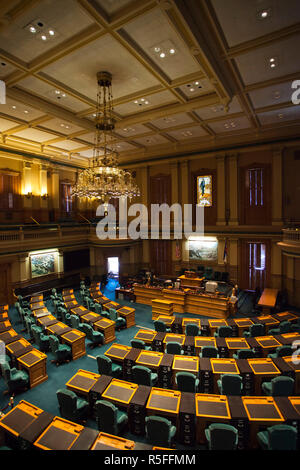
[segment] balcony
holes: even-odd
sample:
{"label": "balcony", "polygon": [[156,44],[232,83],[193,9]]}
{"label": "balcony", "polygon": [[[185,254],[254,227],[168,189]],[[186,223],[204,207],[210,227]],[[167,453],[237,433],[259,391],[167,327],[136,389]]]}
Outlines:
{"label": "balcony", "polygon": [[299,227],[285,228],[282,230],[283,234],[282,241],[278,243],[278,246],[282,249],[284,254],[287,254],[299,256],[300,254],[300,225]]}

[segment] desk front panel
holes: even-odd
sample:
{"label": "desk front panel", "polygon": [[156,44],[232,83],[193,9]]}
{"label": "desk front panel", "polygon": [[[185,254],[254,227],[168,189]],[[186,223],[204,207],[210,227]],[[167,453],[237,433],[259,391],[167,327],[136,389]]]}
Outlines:
{"label": "desk front panel", "polygon": [[17,359],[18,362],[21,368],[26,370],[29,375],[30,385],[30,389],[38,385],[48,379],[46,368],[47,355],[36,349],[33,350]]}
{"label": "desk front panel", "polygon": [[75,329],[72,329],[72,330],[66,333],[61,336],[61,342],[66,344],[70,346],[72,351],[72,359],[75,360],[85,355],[86,354],[85,341],[85,337],[86,337],[85,333]]}
{"label": "desk front panel", "polygon": [[199,394],[195,394],[196,409],[197,429],[197,441],[200,443],[206,443],[205,434],[205,429],[212,423],[219,422],[229,424],[231,417],[228,401],[227,397],[223,395]]}

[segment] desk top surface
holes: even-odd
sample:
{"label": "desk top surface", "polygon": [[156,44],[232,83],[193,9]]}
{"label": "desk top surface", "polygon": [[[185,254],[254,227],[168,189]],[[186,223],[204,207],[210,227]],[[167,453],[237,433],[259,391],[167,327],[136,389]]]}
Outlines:
{"label": "desk top surface", "polygon": [[35,442],[33,446],[46,450],[68,450],[74,443],[84,428],[83,426],[77,424],[58,417],[55,417],[51,423],[44,431]]}
{"label": "desk top surface", "polygon": [[249,420],[252,421],[285,421],[276,403],[272,397],[241,397]]}
{"label": "desk top surface", "polygon": [[154,339],[157,334],[157,331],[145,330],[142,329],[138,331],[135,336],[134,339],[146,340],[151,341]]}
{"label": "desk top surface", "polygon": [[66,387],[73,390],[77,390],[85,392],[88,392],[99,379],[101,377],[100,374],[98,374],[84,370],[79,369],[77,373],[66,383]]}
{"label": "desk top surface", "polygon": [[13,342],[6,346],[7,350],[12,354],[18,353],[21,350],[31,345],[25,338],[22,338],[17,341]]}
{"label": "desk top surface", "polygon": [[103,328],[103,329],[111,327],[115,325],[115,321],[102,317],[93,324],[99,327],[99,328]]}
{"label": "desk top surface", "polygon": [[194,372],[198,372],[199,368],[199,358],[194,356],[190,356],[174,355],[173,366],[173,370],[183,371]]}
{"label": "desk top surface", "polygon": [[263,323],[267,325],[273,325],[281,323],[277,319],[270,315],[262,315],[258,317],[257,316],[258,321]]}
{"label": "desk top surface", "polygon": [[234,319],[234,322],[238,325],[236,326],[243,327],[248,327],[252,325],[253,324],[254,324],[252,320],[250,318],[247,318],[243,319]]}
{"label": "desk top surface", "polygon": [[272,347],[277,348],[275,347],[281,346],[281,344],[277,339],[272,336],[260,336],[262,337],[257,337],[255,338],[262,348],[268,348]]}
{"label": "desk top surface", "polygon": [[17,436],[27,428],[43,411],[39,408],[23,400],[22,400],[3,417],[0,420],[0,426],[11,432],[13,434]]}
{"label": "desk top surface", "polygon": [[86,336],[85,333],[75,329],[72,329],[72,330],[66,333],[61,336],[64,340],[71,343],[76,341]]}
{"label": "desk top surface", "polygon": [[47,357],[47,355],[36,349],[33,349],[33,350],[22,356],[17,359],[17,361],[26,366],[30,367],[39,362],[43,360],[46,361]]}
{"label": "desk top surface", "polygon": [[250,347],[245,338],[225,338],[226,344],[229,350],[230,349],[250,349]]}
{"label": "desk top surface", "polygon": [[138,364],[152,366],[159,366],[161,362],[164,355],[164,354],[160,352],[150,351],[141,351],[141,352],[135,362]]}
{"label": "desk top surface", "polygon": [[122,438],[118,436],[114,436],[106,433],[100,432],[100,433],[97,438],[92,447],[91,450],[133,450],[135,445],[134,441],[129,440]]}
{"label": "desk top surface", "polygon": [[228,324],[226,320],[222,320],[222,319],[220,320],[208,320],[209,324],[210,327],[213,328],[217,328],[221,326],[228,326]]}
{"label": "desk top surface", "polygon": [[118,359],[123,359],[128,355],[132,348],[130,346],[120,345],[116,343],[115,343],[103,354],[109,357],[120,358]]}
{"label": "desk top surface", "polygon": [[227,397],[223,395],[199,394],[195,394],[196,408],[196,417],[206,417],[228,419],[231,417]]}
{"label": "desk top surface", "polygon": [[129,404],[139,386],[136,384],[116,379],[112,379],[112,380],[102,395],[102,398],[107,399],[113,400],[125,404]]}
{"label": "desk top surface", "polygon": [[146,407],[148,409],[152,409],[166,412],[174,414],[178,414],[179,410],[180,403],[181,397],[181,392],[177,391],[157,388],[153,387],[150,394]]}
{"label": "desk top surface", "polygon": [[279,291],[276,289],[265,288],[259,300],[258,305],[269,307],[274,307],[276,303],[277,296]]}
{"label": "desk top surface", "polygon": [[167,333],[165,336],[163,341],[164,343],[173,342],[173,341],[176,342],[180,343],[182,345],[184,342],[186,337],[184,336],[186,335],[177,334]]}
{"label": "desk top surface", "polygon": [[216,341],[215,337],[208,337],[199,336],[195,337],[195,347],[200,347],[209,346],[216,347]]}
{"label": "desk top surface", "polygon": [[201,325],[201,320],[199,319],[187,318],[183,318],[182,321],[182,326],[186,326],[188,324],[196,324],[199,328]]}
{"label": "desk top surface", "polygon": [[162,321],[166,324],[168,325],[172,325],[175,319],[175,317],[173,316],[160,315],[157,319],[158,321]]}
{"label": "desk top surface", "polygon": [[275,374],[280,374],[280,371],[274,363],[270,358],[263,358],[261,359],[248,359],[248,363],[255,374],[257,375],[264,374],[262,375],[271,374],[277,375]]}
{"label": "desk top surface", "polygon": [[213,372],[217,374],[222,373],[239,374],[239,370],[235,360],[233,359],[218,359],[212,358],[211,360],[211,364]]}
{"label": "desk top surface", "polygon": [[126,315],[127,314],[134,313],[135,311],[135,309],[133,308],[123,306],[119,309],[118,310],[118,314],[122,314]]}

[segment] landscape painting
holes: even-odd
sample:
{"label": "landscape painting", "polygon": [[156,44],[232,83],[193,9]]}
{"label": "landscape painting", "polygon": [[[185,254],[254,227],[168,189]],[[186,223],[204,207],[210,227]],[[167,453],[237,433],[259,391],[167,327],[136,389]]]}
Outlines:
{"label": "landscape painting", "polygon": [[189,240],[189,258],[194,260],[209,261],[214,261],[217,259],[218,249],[218,241],[193,240]]}
{"label": "landscape painting", "polygon": [[32,255],[30,256],[31,262],[31,270],[32,278],[42,276],[44,276],[55,272],[55,253],[42,253],[44,254],[40,254]]}

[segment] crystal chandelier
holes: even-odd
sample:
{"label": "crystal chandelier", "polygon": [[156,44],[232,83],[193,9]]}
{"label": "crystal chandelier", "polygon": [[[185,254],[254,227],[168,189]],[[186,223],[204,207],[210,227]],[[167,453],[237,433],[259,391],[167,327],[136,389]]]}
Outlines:
{"label": "crystal chandelier", "polygon": [[112,75],[108,72],[99,72],[97,75],[98,86],[97,101],[95,143],[94,141],[93,155],[88,168],[81,170],[78,174],[76,183],[72,186],[72,194],[81,198],[96,199],[100,200],[104,203],[108,203],[111,198],[126,197],[130,198],[141,195],[139,189],[135,183],[131,173],[118,167],[118,154],[115,149],[113,134],[115,123],[113,116],[112,95]]}

